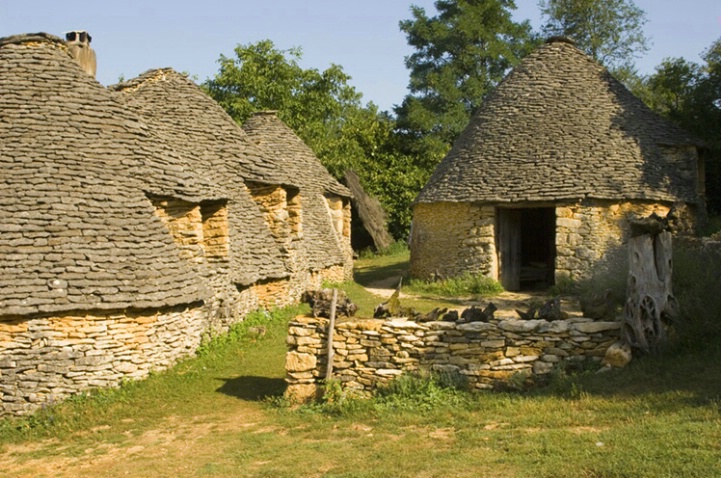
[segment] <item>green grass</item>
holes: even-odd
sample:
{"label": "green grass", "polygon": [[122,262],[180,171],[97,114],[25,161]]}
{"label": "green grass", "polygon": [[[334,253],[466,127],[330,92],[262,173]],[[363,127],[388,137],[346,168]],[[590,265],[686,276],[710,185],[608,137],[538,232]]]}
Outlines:
{"label": "green grass", "polygon": [[[292,408],[282,400],[287,321],[304,309],[289,309],[269,314],[255,314],[229,334],[206,343],[200,355],[141,382],[129,383],[118,389],[94,392],[46,409],[31,418],[0,421],[0,467],[3,477],[83,476],[284,477],[570,477],[721,477],[721,346],[684,347],[661,357],[634,360],[627,368],[599,374],[589,370],[556,370],[548,385],[519,392],[467,393],[459,377],[430,375],[402,377],[371,400],[359,401],[336,395],[332,402]],[[267,330],[262,337],[249,332],[248,327],[261,325]],[[385,257],[377,257],[387,267],[403,267]],[[361,295],[362,287],[348,284],[353,295]],[[372,273],[372,262],[365,262],[368,274]]]}
{"label": "green grass", "polygon": [[431,294],[437,296],[454,297],[481,296],[487,297],[502,293],[504,290],[498,281],[481,275],[466,274],[462,276],[444,279],[436,281],[432,281],[410,280],[406,291],[413,293]]}
{"label": "green grass", "polygon": [[[392,277],[403,278],[402,292],[411,296],[400,301],[403,307],[412,308],[423,314],[437,308],[457,308],[465,306],[469,297],[491,296],[504,291],[498,282],[481,276],[469,276],[458,279],[449,279],[437,282],[427,282],[408,279],[410,264],[410,252],[406,249],[401,248],[384,254],[369,255],[356,261],[354,273],[355,282],[333,285],[344,290],[355,303],[359,305],[360,309],[357,315],[363,317],[371,317],[374,308],[385,300],[368,293],[364,288]],[[398,282],[394,281],[387,288],[395,288]]]}
{"label": "green grass", "polygon": [[409,269],[410,253],[407,249],[392,254],[376,255],[370,256],[356,260],[354,267],[354,278],[357,283],[366,286],[374,282],[385,279],[392,276],[407,277]]}

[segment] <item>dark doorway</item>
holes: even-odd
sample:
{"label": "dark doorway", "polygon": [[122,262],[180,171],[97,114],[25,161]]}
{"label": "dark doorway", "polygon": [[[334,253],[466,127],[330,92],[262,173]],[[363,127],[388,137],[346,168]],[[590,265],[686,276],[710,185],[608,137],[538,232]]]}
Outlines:
{"label": "dark doorway", "polygon": [[499,259],[499,280],[506,289],[510,291],[544,289],[554,284],[555,242],[555,208],[498,208],[497,213],[497,248]]}

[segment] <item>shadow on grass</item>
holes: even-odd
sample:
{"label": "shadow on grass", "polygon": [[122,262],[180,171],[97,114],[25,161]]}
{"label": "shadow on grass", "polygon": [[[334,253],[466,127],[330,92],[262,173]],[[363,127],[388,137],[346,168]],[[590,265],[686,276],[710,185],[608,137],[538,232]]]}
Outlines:
{"label": "shadow on grass", "polygon": [[243,377],[229,378],[222,379],[225,383],[217,389],[218,392],[247,401],[259,401],[269,397],[273,397],[282,396],[286,388],[286,383],[284,379],[255,376],[241,376]]}
{"label": "shadow on grass", "polygon": [[377,267],[359,268],[354,271],[354,280],[359,284],[366,286],[376,281],[387,279],[390,277],[406,276],[410,267],[410,262],[408,260],[398,263],[393,263],[385,266]]}
{"label": "shadow on grass", "polygon": [[578,398],[579,394],[612,398],[629,399],[640,397],[658,397],[658,403],[654,403],[654,411],[666,410],[665,400],[669,400],[668,408],[672,409],[680,403],[684,403],[690,406],[705,406],[711,401],[717,402],[721,397],[721,347],[715,346],[702,351],[669,351],[666,355],[656,357],[650,356],[636,358],[624,369],[615,369],[601,374],[590,371],[578,374],[571,374],[528,392],[534,396],[556,396],[562,398]]}

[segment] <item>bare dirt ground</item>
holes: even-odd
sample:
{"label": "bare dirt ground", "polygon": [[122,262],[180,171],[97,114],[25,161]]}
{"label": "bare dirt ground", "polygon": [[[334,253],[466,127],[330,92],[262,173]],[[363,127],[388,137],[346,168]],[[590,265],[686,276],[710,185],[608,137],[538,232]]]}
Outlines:
{"label": "bare dirt ground", "polygon": [[92,443],[92,435],[107,431],[92,429],[87,432],[90,443],[85,449],[71,449],[57,439],[51,439],[17,445],[8,445],[0,451],[0,474],[3,478],[20,477],[42,478],[47,477],[119,477],[123,476],[142,477],[178,477],[194,475],[198,470],[198,462],[211,461],[219,445],[212,439],[214,435],[233,432],[243,429],[250,433],[262,433],[265,419],[263,412],[244,405],[236,410],[228,410],[229,414],[210,417],[201,417],[191,422],[185,422],[173,417],[163,420],[158,427],[139,434],[125,432],[122,437],[110,441],[101,438],[97,444]]}

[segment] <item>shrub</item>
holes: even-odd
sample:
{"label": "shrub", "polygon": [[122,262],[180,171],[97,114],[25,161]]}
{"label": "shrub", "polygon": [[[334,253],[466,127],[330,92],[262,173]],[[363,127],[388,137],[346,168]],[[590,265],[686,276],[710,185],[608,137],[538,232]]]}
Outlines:
{"label": "shrub", "polygon": [[[683,346],[695,346],[700,343],[714,341],[718,343],[721,338],[721,275],[721,243],[674,237],[672,289],[681,307],[681,318],[675,325],[675,336]],[[611,290],[613,302],[620,306],[625,303],[628,268],[627,255],[619,253],[610,255],[614,258],[592,272],[590,278],[575,281],[576,292],[584,298],[596,292]]]}
{"label": "shrub", "polygon": [[674,266],[672,287],[681,309],[681,319],[677,325],[677,333],[682,345],[691,346],[696,346],[700,343],[719,342],[721,338],[721,243],[704,243],[697,241],[682,240],[674,242],[673,260]]}
{"label": "shrub", "polygon": [[412,411],[423,410],[430,410],[436,408],[460,403],[468,397],[465,393],[468,389],[468,382],[465,376],[459,373],[447,372],[419,372],[404,374],[391,381],[385,386],[378,388],[375,393],[376,406]]}

